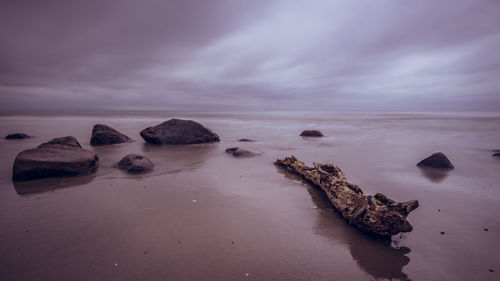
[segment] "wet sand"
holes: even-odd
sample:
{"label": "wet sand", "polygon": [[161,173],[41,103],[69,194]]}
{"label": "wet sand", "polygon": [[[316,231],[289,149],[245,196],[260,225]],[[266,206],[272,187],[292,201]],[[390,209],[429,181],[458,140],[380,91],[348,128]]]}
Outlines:
{"label": "wet sand", "polygon": [[[0,280],[385,280],[498,280],[500,243],[500,159],[491,156],[491,150],[500,147],[500,114],[466,112],[434,113],[341,112],[329,114],[286,112],[244,113],[150,113],[143,112],[115,114],[89,113],[62,117],[56,113],[33,116],[0,116],[0,134],[23,131],[33,135],[33,139],[0,142]],[[274,166],[273,160],[293,154],[310,165],[314,161],[331,162],[341,167],[352,182],[358,184],[366,194],[381,192],[398,201],[418,199],[421,206],[407,217],[415,229],[410,233],[393,236],[392,243],[372,238],[349,226],[332,208],[325,196],[317,189]],[[85,148],[94,150],[101,159],[97,174],[85,177],[52,179],[13,184],[10,179],[13,160],[19,152],[53,138],[73,134]],[[155,146],[145,144],[137,133],[142,129],[173,117],[194,119],[218,133],[222,141],[218,143],[186,146]],[[105,123],[132,137],[136,142],[92,148],[89,143],[92,126],[96,123]],[[128,153],[140,153],[150,158],[156,165],[155,172],[142,176],[130,176],[111,166]],[[416,163],[437,150],[447,154],[457,169],[446,173],[416,168]],[[261,156],[250,158],[235,158],[223,151],[234,145],[260,152]],[[315,139],[298,137],[302,129],[320,129],[326,137]],[[237,142],[242,138],[253,139],[257,142]]]}

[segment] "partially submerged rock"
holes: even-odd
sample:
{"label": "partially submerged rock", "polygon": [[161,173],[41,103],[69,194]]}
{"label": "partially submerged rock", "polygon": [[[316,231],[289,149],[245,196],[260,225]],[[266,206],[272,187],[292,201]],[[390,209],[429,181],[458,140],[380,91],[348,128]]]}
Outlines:
{"label": "partially submerged rock", "polygon": [[73,147],[82,148],[82,147],[75,137],[71,136],[65,136],[67,137],[63,137],[55,138],[49,141],[38,146],[38,148],[40,148],[44,146],[53,145],[57,144],[62,145]]}
{"label": "partially submerged rock", "polygon": [[323,137],[323,135],[321,131],[317,130],[304,130],[300,135],[300,136],[307,137]]}
{"label": "partially submerged rock", "polygon": [[226,153],[231,153],[233,156],[238,157],[249,157],[261,155],[259,153],[237,147],[232,147],[225,150]]}
{"label": "partially submerged rock", "polygon": [[448,159],[446,155],[440,152],[436,152],[438,153],[435,153],[423,160],[418,163],[417,166],[422,167],[427,167],[439,169],[453,169],[454,167],[450,160]]}
{"label": "partially submerged rock", "polygon": [[494,154],[491,155],[495,157],[500,157],[500,150],[493,150]]}
{"label": "partially submerged rock", "polygon": [[242,142],[254,142],[254,140],[245,138],[241,138],[243,139],[240,139],[237,141]]}
{"label": "partially submerged rock", "polygon": [[220,141],[219,136],[207,128],[196,122],[191,120],[172,119],[158,125],[144,129],[140,133],[141,137],[147,142],[153,144],[164,144],[175,145],[190,144],[203,143],[216,142]]}
{"label": "partially submerged rock", "polygon": [[92,146],[108,145],[115,144],[124,143],[132,140],[127,136],[111,127],[104,124],[96,124],[93,128],[90,142]]}
{"label": "partially submerged rock", "polygon": [[379,192],[373,196],[364,195],[360,187],[349,182],[343,172],[336,166],[332,164],[313,163],[314,167],[309,167],[293,156],[282,159],[278,159],[275,164],[284,167],[290,171],[301,176],[323,190],[326,194],[333,205],[349,223],[354,225],[363,231],[377,236],[388,237],[401,232],[410,232],[413,228],[406,218],[408,214],[418,207],[418,200],[411,200],[403,203],[395,202]]}
{"label": "partially submerged rock", "polygon": [[18,139],[25,139],[30,138],[30,136],[26,134],[22,133],[14,133],[12,134],[7,134],[9,135],[5,136],[5,139],[11,139],[9,140]]}
{"label": "partially submerged rock", "polygon": [[135,154],[128,154],[117,163],[117,167],[122,170],[127,171],[125,172],[136,174],[140,173],[144,173],[152,171],[154,168],[154,164],[146,157],[141,155]]}
{"label": "partially submerged rock", "polygon": [[43,178],[86,175],[94,173],[97,169],[99,160],[97,155],[93,152],[82,148],[78,141],[73,137],[64,137],[60,138],[56,138],[48,142],[42,144],[36,148],[23,151],[17,155],[13,165],[13,174],[12,179],[15,181],[24,181]]}

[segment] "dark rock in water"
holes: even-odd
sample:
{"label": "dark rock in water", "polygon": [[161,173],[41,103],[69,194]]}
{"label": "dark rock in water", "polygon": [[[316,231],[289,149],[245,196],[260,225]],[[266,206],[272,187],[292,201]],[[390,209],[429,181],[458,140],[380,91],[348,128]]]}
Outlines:
{"label": "dark rock in water", "polygon": [[6,136],[5,135],[5,139],[26,139],[31,137],[26,134],[22,133],[13,133],[15,134],[10,134]]}
{"label": "dark rock in water", "polygon": [[127,172],[136,174],[139,173],[144,173],[152,171],[154,169],[154,165],[148,158],[141,155],[135,154],[130,154],[123,157],[117,165],[118,168]]}
{"label": "dark rock in water", "polygon": [[93,128],[90,142],[92,146],[108,145],[115,144],[124,143],[132,140],[127,136],[123,134],[109,126],[102,124],[96,124]]}
{"label": "dark rock in water", "polygon": [[226,153],[231,153],[236,157],[248,157],[261,155],[259,153],[237,147],[233,147],[231,148],[226,149]]}
{"label": "dark rock in water", "polygon": [[37,147],[40,148],[44,146],[57,144],[74,147],[82,148],[82,147],[75,137],[71,136],[67,136],[65,137],[54,138],[48,142],[42,144]]}
{"label": "dark rock in water", "polygon": [[240,142],[254,142],[254,140],[244,138],[242,139],[237,140]]}
{"label": "dark rock in water", "polygon": [[311,137],[321,137],[323,136],[322,132],[321,132],[318,130],[304,130],[300,135],[300,136]]}
{"label": "dark rock in water", "polygon": [[140,132],[141,137],[147,142],[153,144],[166,144],[175,145],[190,144],[203,143],[216,142],[220,141],[219,136],[195,121],[189,120],[172,119],[155,126],[146,128]]}
{"label": "dark rock in water", "polygon": [[86,175],[94,173],[97,170],[99,158],[94,152],[82,148],[78,142],[74,137],[63,137],[54,139],[35,148],[26,150],[18,154],[14,162],[12,179],[15,181],[24,181],[43,178]]}
{"label": "dark rock in water", "polygon": [[440,169],[453,169],[454,167],[453,165],[447,157],[443,153],[439,152],[433,154],[427,158],[421,161],[417,164],[417,166],[422,167],[428,167]]}
{"label": "dark rock in water", "polygon": [[444,235],[446,233],[444,232],[440,232],[441,235]]}
{"label": "dark rock in water", "polygon": [[500,157],[500,152],[497,152],[495,153],[491,155],[495,157]]}

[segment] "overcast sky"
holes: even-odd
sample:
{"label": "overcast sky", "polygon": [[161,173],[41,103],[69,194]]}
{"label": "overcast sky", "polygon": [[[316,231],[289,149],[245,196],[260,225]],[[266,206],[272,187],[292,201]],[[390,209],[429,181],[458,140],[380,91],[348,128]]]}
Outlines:
{"label": "overcast sky", "polygon": [[247,1],[225,0],[140,0],[132,1],[8,0],[0,2],[0,109],[97,108],[133,109],[146,108],[161,109],[290,109],[351,110],[356,109],[387,110],[456,110],[469,109],[500,110],[500,0],[347,0],[343,1],[287,0],[257,0]]}

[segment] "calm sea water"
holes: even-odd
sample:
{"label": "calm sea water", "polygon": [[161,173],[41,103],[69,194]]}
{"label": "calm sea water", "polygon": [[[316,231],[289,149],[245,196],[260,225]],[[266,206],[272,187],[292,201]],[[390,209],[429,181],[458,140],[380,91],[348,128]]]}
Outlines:
{"label": "calm sea water", "polygon": [[[500,280],[500,159],[491,156],[493,149],[500,149],[500,112],[207,112],[115,111],[2,115],[0,119],[0,135],[23,131],[34,137],[28,140],[0,141],[0,280],[385,280]],[[335,163],[368,194],[381,192],[398,201],[418,199],[421,206],[408,217],[415,229],[410,233],[394,236],[391,243],[374,239],[351,227],[336,213],[320,191],[275,167],[272,162],[277,158],[293,155],[311,165],[313,161]],[[43,180],[13,184],[10,179],[13,160],[18,153],[53,138],[74,135],[85,148],[94,150],[101,159],[98,172],[92,176]],[[154,146],[145,144],[139,135],[141,129],[175,117],[196,120],[214,131],[222,138],[220,143],[185,146]],[[93,148],[89,143],[92,126],[97,123],[107,124],[137,140],[131,143]],[[155,172],[142,176],[129,176],[111,166],[128,153],[140,153],[150,158],[156,165]],[[445,153],[457,168],[447,173],[436,173],[416,167],[417,162],[437,151]],[[236,159],[225,153],[225,148],[239,146],[260,152],[262,156]],[[298,136],[303,129],[320,129],[326,137],[310,139]],[[251,143],[237,142],[241,138],[254,139]]]}

